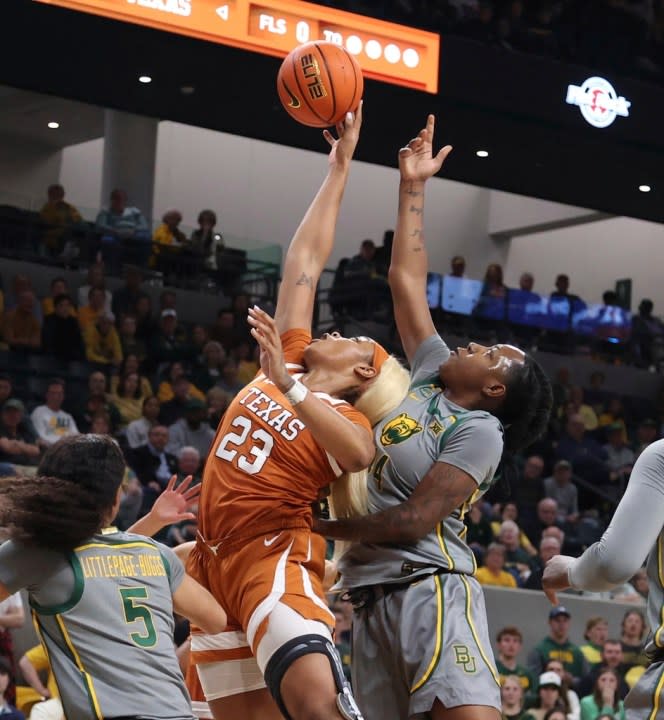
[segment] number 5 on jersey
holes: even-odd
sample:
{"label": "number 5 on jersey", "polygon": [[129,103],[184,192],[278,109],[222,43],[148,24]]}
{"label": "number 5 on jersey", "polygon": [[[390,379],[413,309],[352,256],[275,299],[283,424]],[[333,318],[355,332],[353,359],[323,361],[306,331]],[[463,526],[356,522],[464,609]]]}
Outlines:
{"label": "number 5 on jersey", "polygon": [[[241,430],[227,433],[221,440],[215,454],[218,457],[229,462],[235,462],[240,470],[249,474],[256,474],[261,470],[269,457],[273,447],[274,441],[273,437],[261,427],[252,431],[252,421],[242,416],[237,416],[230,425]],[[245,444],[249,435],[253,443],[246,449]],[[247,456],[253,456],[253,461]]]}

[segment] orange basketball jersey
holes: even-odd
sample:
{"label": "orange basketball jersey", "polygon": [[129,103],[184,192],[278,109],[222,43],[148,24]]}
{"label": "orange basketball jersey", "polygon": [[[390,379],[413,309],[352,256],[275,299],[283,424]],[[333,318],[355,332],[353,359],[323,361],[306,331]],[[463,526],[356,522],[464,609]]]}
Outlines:
{"label": "orange basketball jersey", "polygon": [[[319,490],[334,481],[341,471],[335,460],[318,445],[293,407],[272,382],[259,372],[255,379],[238,393],[231,403],[220,424],[204,469],[199,517],[199,530],[205,541],[221,555],[238,547],[247,539],[274,530],[290,528],[309,528],[311,524],[311,503],[318,499]],[[297,378],[304,373],[303,354],[312,337],[306,330],[294,329],[283,334],[281,339],[289,372]],[[353,422],[371,431],[368,420],[349,403],[315,391],[316,396]]]}

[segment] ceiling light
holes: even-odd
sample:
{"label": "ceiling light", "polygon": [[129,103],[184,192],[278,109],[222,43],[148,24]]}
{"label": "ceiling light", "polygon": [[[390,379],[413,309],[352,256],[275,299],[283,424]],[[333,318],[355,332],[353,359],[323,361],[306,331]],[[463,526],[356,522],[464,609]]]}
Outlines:
{"label": "ceiling light", "polygon": [[649,185],[643,184],[638,186],[639,191],[644,192],[642,193],[647,193],[651,191],[651,186]]}
{"label": "ceiling light", "polygon": [[184,95],[190,95],[194,94],[196,88],[192,85],[184,85],[180,87],[180,92]]}
{"label": "ceiling light", "polygon": [[476,152],[476,156],[480,158],[485,158],[489,156],[489,155],[488,151],[484,150],[477,150]]}
{"label": "ceiling light", "polygon": [[51,129],[56,129],[60,127],[59,123],[54,121],[50,121],[52,122],[48,122],[48,127]]}
{"label": "ceiling light", "polygon": [[147,75],[142,75],[138,77],[139,82],[140,82],[144,84],[148,84],[152,82],[152,77]]}

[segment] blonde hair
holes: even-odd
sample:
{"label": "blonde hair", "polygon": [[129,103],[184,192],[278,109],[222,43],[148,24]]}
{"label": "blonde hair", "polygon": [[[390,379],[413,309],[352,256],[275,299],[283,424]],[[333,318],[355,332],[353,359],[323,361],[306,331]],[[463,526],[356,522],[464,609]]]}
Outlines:
{"label": "blonde hair", "polygon": [[[383,363],[379,374],[353,406],[365,415],[373,427],[397,407],[406,396],[410,383],[410,374],[393,355]],[[332,484],[329,499],[330,513],[333,518],[350,518],[368,514],[368,468],[358,472],[345,472]],[[335,545],[334,560],[338,559],[348,548],[348,543],[336,541]]]}

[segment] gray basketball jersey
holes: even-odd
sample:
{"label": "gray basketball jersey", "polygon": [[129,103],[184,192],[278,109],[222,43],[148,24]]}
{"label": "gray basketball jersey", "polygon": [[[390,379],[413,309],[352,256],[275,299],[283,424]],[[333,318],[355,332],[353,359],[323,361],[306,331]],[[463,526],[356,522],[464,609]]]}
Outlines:
{"label": "gray basketball jersey", "polygon": [[27,587],[37,630],[46,649],[61,697],[65,716],[68,720],[98,720],[125,717],[143,718],[147,720],[193,720],[189,698],[175,654],[173,635],[174,627],[172,593],[178,588],[184,576],[182,564],[171,550],[148,538],[113,531],[97,535],[67,555],[44,549],[22,546],[10,541],[0,547],[0,581],[11,591]]}
{"label": "gray basketball jersey", "polygon": [[477,570],[474,555],[464,540],[466,532],[463,517],[468,509],[491,485],[502,454],[503,440],[502,425],[493,415],[482,411],[469,411],[451,402],[444,396],[438,373],[440,366],[449,359],[449,349],[437,334],[425,340],[416,351],[411,364],[411,389],[400,406],[376,426],[374,438],[377,452],[369,472],[369,512],[378,512],[406,501],[436,461],[447,463],[467,472],[477,482],[477,489],[465,503],[437,525],[426,537],[411,545],[356,543],[345,553],[340,562],[341,580],[338,585],[344,588],[401,581],[407,576],[425,574],[440,569],[471,575]]}

